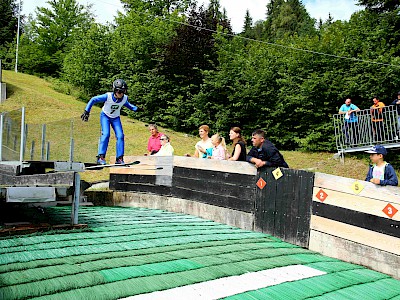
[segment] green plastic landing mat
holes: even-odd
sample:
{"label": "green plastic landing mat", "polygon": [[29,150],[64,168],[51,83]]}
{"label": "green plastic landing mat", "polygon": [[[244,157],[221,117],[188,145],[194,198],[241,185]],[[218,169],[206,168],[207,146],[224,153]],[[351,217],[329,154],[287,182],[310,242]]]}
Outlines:
{"label": "green plastic landing mat", "polygon": [[[190,294],[190,288],[200,285],[205,287],[212,286],[217,291],[218,284],[223,281],[225,285],[222,294],[227,291],[226,296],[220,298],[231,299],[400,299],[400,282],[387,275],[335,259],[323,256],[303,248],[286,243],[270,235],[243,230],[192,216],[142,208],[96,207],[80,207],[80,222],[89,225],[84,231],[54,231],[21,236],[0,238],[0,299],[115,299],[159,292],[168,293],[179,288]],[[257,276],[263,272],[276,275],[277,281],[253,290],[245,290],[233,295],[229,294],[235,280]],[[46,208],[46,213],[53,224],[60,224],[70,221],[70,208],[64,207]],[[314,275],[290,278],[292,270],[297,268],[311,270]]]}

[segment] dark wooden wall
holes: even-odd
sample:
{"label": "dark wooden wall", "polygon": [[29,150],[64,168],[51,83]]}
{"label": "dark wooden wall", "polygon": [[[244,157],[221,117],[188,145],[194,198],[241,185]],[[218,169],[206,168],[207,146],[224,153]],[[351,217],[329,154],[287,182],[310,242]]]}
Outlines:
{"label": "dark wooden wall", "polygon": [[257,187],[255,202],[255,229],[272,235],[290,243],[304,247],[308,247],[309,239],[313,187],[314,181],[314,174],[309,172],[290,169],[281,169],[283,176],[276,180],[272,173],[277,168],[261,168],[258,173],[258,178],[264,179],[266,183],[265,187],[261,189]]}
{"label": "dark wooden wall", "polygon": [[254,211],[255,183],[255,176],[245,174],[231,173],[220,171],[197,169],[178,167],[174,167],[173,174],[173,180],[172,195],[179,198],[188,199],[214,205],[233,209],[248,212]]}
{"label": "dark wooden wall", "polygon": [[166,157],[127,157],[124,159],[133,160],[140,160],[141,164],[132,168],[119,168],[111,170],[110,175],[110,190],[143,192],[171,196],[184,199],[196,201],[222,207],[248,212],[254,212],[255,183],[256,173],[254,167],[246,163],[236,163],[225,161],[220,161],[202,160],[193,158],[183,157],[168,158]]}
{"label": "dark wooden wall", "polygon": [[165,157],[149,156],[145,157],[135,156],[125,156],[125,162],[138,161],[142,162],[139,165],[130,167],[120,168],[114,168],[110,170],[110,189],[112,190],[141,192],[148,193],[152,193],[160,195],[171,195],[173,162],[173,157]]}

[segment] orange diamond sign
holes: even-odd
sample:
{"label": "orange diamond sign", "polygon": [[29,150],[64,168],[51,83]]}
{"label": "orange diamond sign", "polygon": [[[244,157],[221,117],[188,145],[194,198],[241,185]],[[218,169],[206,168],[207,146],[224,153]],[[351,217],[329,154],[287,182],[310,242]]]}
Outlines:
{"label": "orange diamond sign", "polygon": [[391,218],[398,212],[398,208],[397,210],[392,204],[387,204],[385,208],[382,210],[385,214]]}
{"label": "orange diamond sign", "polygon": [[257,182],[257,186],[262,190],[266,185],[266,181],[262,178],[260,178]]}
{"label": "orange diamond sign", "polygon": [[328,195],[326,192],[321,189],[320,189],[316,196],[321,202],[324,202],[326,199]]}

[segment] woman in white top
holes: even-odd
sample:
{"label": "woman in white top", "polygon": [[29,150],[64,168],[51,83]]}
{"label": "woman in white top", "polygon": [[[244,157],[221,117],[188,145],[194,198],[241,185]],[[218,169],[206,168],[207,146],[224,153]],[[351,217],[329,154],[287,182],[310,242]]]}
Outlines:
{"label": "woman in white top", "polygon": [[211,156],[212,155],[212,151],[213,145],[209,136],[209,132],[210,130],[208,125],[201,125],[199,128],[199,135],[201,139],[200,141],[196,143],[195,148],[195,152],[194,156],[200,158],[207,158],[207,156]]}
{"label": "woman in white top", "polygon": [[170,143],[170,138],[166,135],[161,135],[160,140],[161,144],[161,148],[160,149],[154,156],[170,156],[174,155],[174,149]]}
{"label": "woman in white top", "polygon": [[[209,136],[209,130],[210,132],[209,126],[205,125],[201,125],[199,128],[199,135],[201,139],[200,141],[196,143],[194,157],[203,158],[207,158],[207,156],[211,156],[212,154],[212,150],[213,146],[211,142],[211,138]],[[189,154],[185,154],[185,156],[192,156]]]}

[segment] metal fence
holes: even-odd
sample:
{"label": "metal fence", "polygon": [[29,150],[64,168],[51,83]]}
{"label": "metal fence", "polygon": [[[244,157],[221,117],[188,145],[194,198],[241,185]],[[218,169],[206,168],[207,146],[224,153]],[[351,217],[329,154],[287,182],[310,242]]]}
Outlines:
{"label": "metal fence", "polygon": [[12,111],[0,113],[0,160],[19,161],[22,155],[21,152],[21,148],[23,148],[21,137],[21,132],[23,120],[22,119],[24,115],[24,110],[22,109]]}
{"label": "metal fence", "polygon": [[333,117],[336,145],[338,152],[353,152],[366,150],[373,145],[380,144],[389,148],[400,147],[400,128],[399,117],[395,106],[387,106],[380,109],[373,110],[369,109],[361,110],[357,112],[353,112],[354,116],[350,119],[346,119],[344,114],[335,114]]}
{"label": "metal fence", "polygon": [[79,117],[50,122],[43,124],[33,124],[25,122],[25,108],[13,111],[0,113],[0,161],[66,161],[95,162],[95,155],[97,154],[98,140],[88,139],[89,133],[94,130],[100,133],[100,125],[81,121]]}

